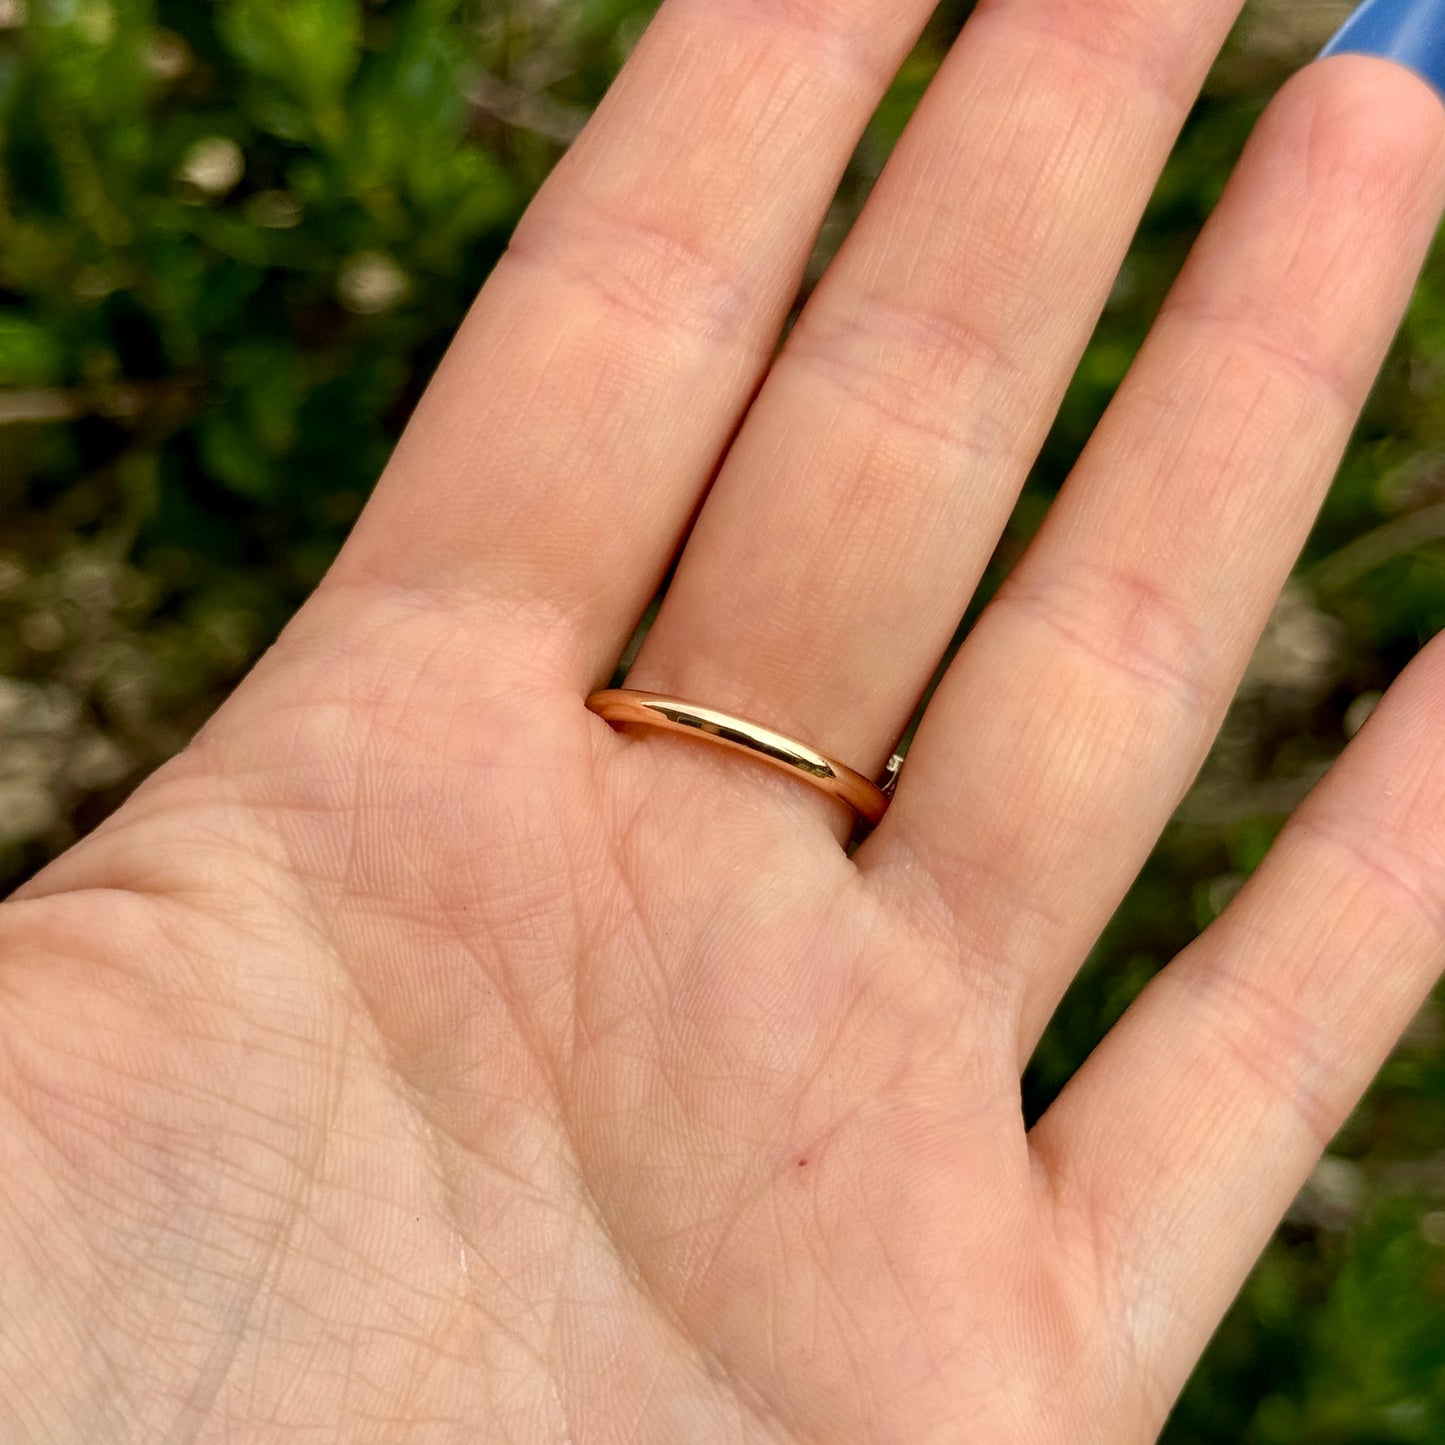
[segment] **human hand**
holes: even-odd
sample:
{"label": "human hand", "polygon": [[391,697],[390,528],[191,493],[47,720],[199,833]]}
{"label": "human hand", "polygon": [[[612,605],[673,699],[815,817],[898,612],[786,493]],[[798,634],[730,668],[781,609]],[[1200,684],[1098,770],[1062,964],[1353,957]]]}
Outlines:
{"label": "human hand", "polygon": [[846,813],[796,781],[685,739],[613,732],[582,705],[621,652],[727,453],[630,682],[757,717],[872,772],[886,755],[955,629],[1092,325],[1154,178],[1236,6],[994,0],[972,22],[779,360],[773,344],[851,144],[929,9],[919,0],[670,0],[599,115],[523,222],[332,575],[231,703],[117,815],[0,910],[0,1438],[21,1440],[1118,1441],[1150,1439],[1274,1223],[1434,980],[1445,930],[1445,653],[1428,648],[1222,919],[1153,984],[1039,1125],[1024,1131],[1018,1075],[1055,1004],[1196,770],[1338,459],[1445,201],[1445,109],[1404,69],[1355,55],[1308,69],[1273,106],[1143,354],[1035,544],[969,639],[927,711],[894,808],[851,860]]}

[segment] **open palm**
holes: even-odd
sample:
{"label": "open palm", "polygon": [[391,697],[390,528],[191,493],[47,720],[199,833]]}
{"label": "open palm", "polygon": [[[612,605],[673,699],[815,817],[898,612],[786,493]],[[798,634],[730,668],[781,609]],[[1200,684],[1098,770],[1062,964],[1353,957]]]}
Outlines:
{"label": "open palm", "polygon": [[685,541],[673,586],[629,681],[749,715],[872,771],[901,732],[976,586],[1234,2],[994,0],[970,21],[840,256],[777,357],[776,340],[847,153],[931,7],[919,0],[669,0],[603,108],[522,223],[330,578],[205,732],[107,824],[0,908],[0,1429],[5,1441],[1105,1442],[1150,1440],[1273,1224],[1431,985],[1445,948],[1445,653],[1426,651],[1221,920],[1153,984],[1036,1128],[1024,1130],[1018,1078],[1043,1025],[1200,764],[1371,384],[1445,200],[1445,107],[1404,68],[1353,56],[1310,67],[1272,107],[1137,364],[1043,530],[944,677],[882,827],[850,858],[844,810],[790,778],[689,740],[612,729],[585,709]]}

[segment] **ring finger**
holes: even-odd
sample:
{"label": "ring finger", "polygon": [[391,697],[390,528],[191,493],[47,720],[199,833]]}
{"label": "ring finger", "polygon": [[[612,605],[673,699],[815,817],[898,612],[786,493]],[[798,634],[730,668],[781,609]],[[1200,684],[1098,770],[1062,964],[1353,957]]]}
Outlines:
{"label": "ring finger", "polygon": [[1198,88],[1238,9],[1237,0],[1211,0],[1184,8],[1164,0],[990,0],[974,14],[889,163],[860,221],[800,320],[741,431],[696,526],[660,615],[627,682],[632,687],[674,693],[761,720],[869,771],[880,765],[936,666],[981,575],[1101,309],[1148,195]]}

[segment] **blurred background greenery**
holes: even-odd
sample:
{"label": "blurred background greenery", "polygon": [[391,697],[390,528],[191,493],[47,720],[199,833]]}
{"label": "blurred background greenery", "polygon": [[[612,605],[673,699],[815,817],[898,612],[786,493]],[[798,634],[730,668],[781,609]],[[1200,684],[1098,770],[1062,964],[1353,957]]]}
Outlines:
{"label": "blurred background greenery", "polygon": [[[531,194],[622,63],[655,0],[0,0],[0,895],[95,823],[196,728],[321,577],[448,339]],[[1042,1045],[1026,1081],[1029,1109],[1040,1109],[1143,982],[1224,905],[1302,796],[1425,638],[1445,626],[1445,263],[1433,261],[1358,438],[1211,761]],[[1429,1008],[1297,1203],[1197,1373],[1165,1437],[1170,1443],[1445,1442],[1445,1021]],[[993,568],[985,596],[1024,545],[1123,372],[1266,98],[1343,18],[1341,3],[1260,0],[1247,13],[1192,117]],[[968,5],[945,4],[859,148],[809,270],[810,286],[847,229]]]}

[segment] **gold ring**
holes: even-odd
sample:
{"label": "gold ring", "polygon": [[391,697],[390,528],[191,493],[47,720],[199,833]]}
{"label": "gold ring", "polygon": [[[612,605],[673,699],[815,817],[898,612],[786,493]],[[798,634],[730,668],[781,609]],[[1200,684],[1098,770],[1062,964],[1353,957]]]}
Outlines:
{"label": "gold ring", "polygon": [[759,724],[715,709],[658,694],[624,689],[601,690],[588,698],[586,706],[611,724],[639,724],[707,740],[758,759],[803,780],[846,804],[871,825],[876,826],[887,812],[902,760],[896,753],[889,763],[882,782],[877,783],[809,746]]}

